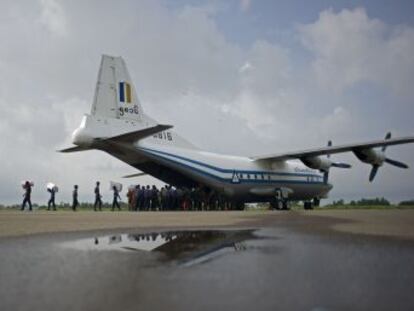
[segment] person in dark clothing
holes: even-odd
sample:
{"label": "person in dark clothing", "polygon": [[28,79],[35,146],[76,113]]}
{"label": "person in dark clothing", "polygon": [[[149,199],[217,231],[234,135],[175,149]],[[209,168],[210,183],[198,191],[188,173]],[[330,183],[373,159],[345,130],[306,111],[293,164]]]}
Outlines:
{"label": "person in dark clothing", "polygon": [[116,187],[117,186],[113,186],[113,196],[112,211],[114,211],[115,206],[119,209],[117,210],[121,210],[120,205],[118,201],[118,199],[121,199],[119,193],[119,192]]}
{"label": "person in dark clothing", "polygon": [[100,181],[96,182],[96,186],[94,190],[95,195],[94,210],[95,211],[97,211],[97,205],[98,207],[101,212],[102,208],[102,203],[100,191],[99,185],[100,186]]}
{"label": "person in dark clothing", "polygon": [[177,187],[175,190],[175,197],[176,195],[175,204],[175,209],[177,210],[181,210],[183,206],[182,205],[184,196],[184,192],[182,188]]}
{"label": "person in dark clothing", "polygon": [[151,190],[149,185],[148,184],[144,190],[143,194],[144,198],[144,210],[148,211],[150,207],[151,194]]}
{"label": "person in dark clothing", "polygon": [[73,201],[72,206],[72,210],[75,211],[76,211],[77,206],[79,205],[78,198],[78,185],[74,185],[74,189],[72,195]]}
{"label": "person in dark clothing", "polygon": [[137,211],[139,210],[139,203],[140,195],[139,197],[140,193],[141,189],[140,190],[140,185],[136,185],[134,190],[135,192],[135,201],[134,210]]}
{"label": "person in dark clothing", "polygon": [[138,184],[137,189],[136,196],[136,209],[138,210],[142,210],[144,205],[144,190],[145,186],[140,187]]}
{"label": "person in dark clothing", "polygon": [[23,187],[25,190],[25,192],[23,196],[24,198],[22,203],[21,210],[24,210],[27,203],[29,206],[29,211],[32,211],[31,194],[32,189],[31,188],[32,186],[30,182],[28,181],[26,181]]}
{"label": "person in dark clothing", "polygon": [[167,208],[167,189],[164,187],[162,187],[160,191],[161,210],[166,210]]}
{"label": "person in dark clothing", "polygon": [[56,191],[55,187],[53,187],[46,190],[49,192],[50,192],[50,198],[48,202],[48,206],[47,210],[50,210],[50,207],[53,206],[53,210],[56,211],[55,196]]}
{"label": "person in dark clothing", "polygon": [[173,207],[172,205],[173,201],[173,197],[172,193],[173,191],[171,186],[169,185],[167,186],[166,187],[166,208],[167,210],[171,210]]}
{"label": "person in dark clothing", "polygon": [[193,205],[194,210],[200,210],[202,209],[201,198],[200,190],[199,188],[195,188],[193,192],[194,207]]}
{"label": "person in dark clothing", "polygon": [[159,207],[158,192],[159,192],[156,186],[154,185],[153,184],[151,191],[151,209],[153,210],[157,210]]}
{"label": "person in dark clothing", "polygon": [[174,210],[178,210],[178,192],[176,188],[171,188],[171,209]]}

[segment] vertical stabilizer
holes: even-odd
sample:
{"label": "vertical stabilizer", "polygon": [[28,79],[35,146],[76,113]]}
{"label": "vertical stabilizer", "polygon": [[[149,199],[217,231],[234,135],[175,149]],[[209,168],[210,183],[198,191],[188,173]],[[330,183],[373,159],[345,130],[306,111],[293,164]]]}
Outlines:
{"label": "vertical stabilizer", "polygon": [[111,118],[126,119],[138,121],[142,121],[143,111],[137,96],[136,91],[129,74],[124,61],[122,57],[116,57],[103,55],[102,58],[97,81],[93,105],[92,106],[91,114],[93,115]]}

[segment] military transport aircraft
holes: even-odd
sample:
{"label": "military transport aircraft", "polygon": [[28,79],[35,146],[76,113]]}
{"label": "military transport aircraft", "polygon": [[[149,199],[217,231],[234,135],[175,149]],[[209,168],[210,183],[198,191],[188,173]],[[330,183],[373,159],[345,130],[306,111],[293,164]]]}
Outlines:
{"label": "military transport aircraft", "polygon": [[124,61],[122,57],[102,56],[91,114],[85,114],[79,127],[73,132],[73,146],[60,152],[73,152],[95,149],[104,151],[141,171],[128,177],[149,174],[166,183],[182,187],[202,186],[225,195],[241,207],[246,202],[260,202],[267,201],[276,207],[287,208],[287,202],[293,200],[303,200],[306,209],[319,204],[320,198],[325,198],[332,187],[328,180],[330,167],[343,168],[350,168],[350,164],[331,161],[330,154],[352,152],[359,160],[373,166],[368,180],[373,181],[379,168],[385,163],[401,168],[409,168],[406,164],[386,157],[385,152],[387,146],[414,142],[414,137],[392,138],[389,132],[383,140],[377,140],[361,143],[332,146],[330,141],[326,147],[299,151],[251,157],[224,155],[201,150],[174,132],[171,125],[160,124],[144,113]]}

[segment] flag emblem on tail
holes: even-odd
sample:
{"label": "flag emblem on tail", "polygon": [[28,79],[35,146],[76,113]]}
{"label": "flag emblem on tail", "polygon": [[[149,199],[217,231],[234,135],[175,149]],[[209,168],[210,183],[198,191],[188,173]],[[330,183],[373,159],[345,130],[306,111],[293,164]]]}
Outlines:
{"label": "flag emblem on tail", "polygon": [[125,103],[131,103],[132,96],[131,95],[131,85],[127,82],[119,82],[119,101]]}

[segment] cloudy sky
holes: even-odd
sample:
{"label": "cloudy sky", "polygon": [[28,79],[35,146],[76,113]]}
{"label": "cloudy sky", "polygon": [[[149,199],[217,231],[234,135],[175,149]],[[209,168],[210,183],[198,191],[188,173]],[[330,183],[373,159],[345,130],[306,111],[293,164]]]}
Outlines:
{"label": "cloudy sky", "polygon": [[[25,179],[35,180],[33,200],[43,204],[47,199],[45,183],[52,180],[62,188],[57,200],[69,200],[73,183],[79,184],[81,201],[92,200],[94,181],[101,180],[105,188],[105,200],[111,197],[106,186],[112,179],[128,184],[133,180],[122,180],[119,176],[134,173],[134,169],[104,153],[93,151],[74,154],[59,154],[55,150],[71,145],[70,135],[80,122],[82,115],[90,110],[101,54],[122,55],[126,61],[145,111],[159,121],[175,125],[176,130],[201,148],[229,154],[256,155],[294,150],[325,145],[329,138],[338,144],[382,138],[388,130],[395,136],[414,135],[414,2],[381,0],[363,1],[257,1],[253,0],[211,1],[64,1],[52,0],[30,1],[3,1],[0,5],[0,169],[0,203],[20,202],[22,193],[20,182]],[[396,201],[414,197],[414,171],[383,166],[373,184],[368,183],[369,166],[359,163],[352,154],[335,156],[337,160],[348,161],[354,165],[353,170],[331,170],[331,181],[335,187],[331,194],[332,199],[384,196]],[[414,168],[414,145],[388,148],[389,156],[406,162]],[[153,179],[145,178],[138,182],[154,183]]]}

